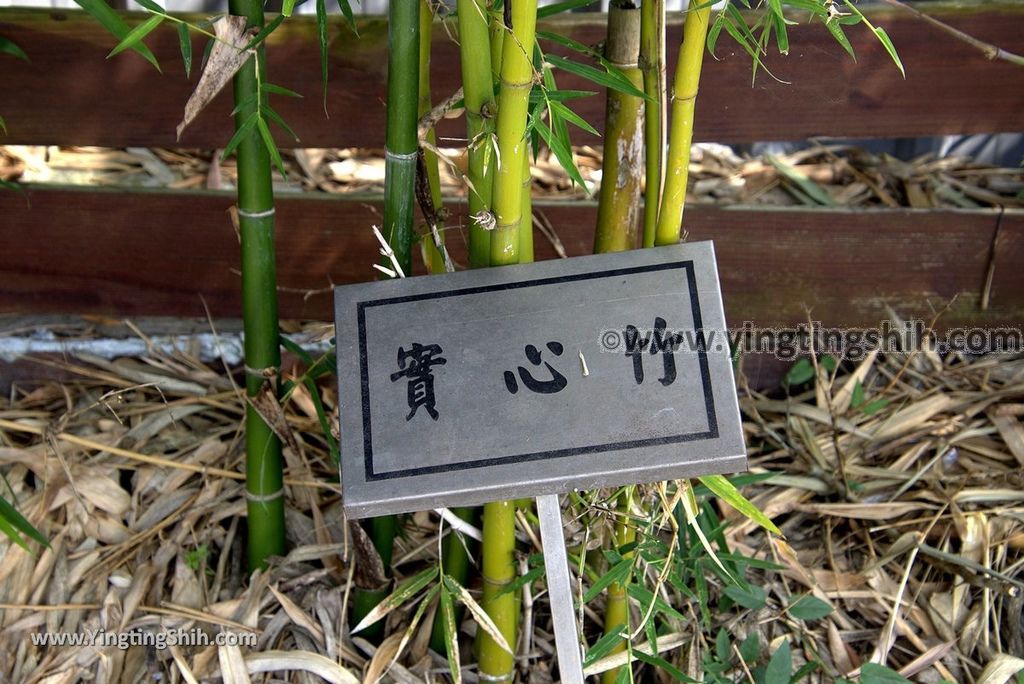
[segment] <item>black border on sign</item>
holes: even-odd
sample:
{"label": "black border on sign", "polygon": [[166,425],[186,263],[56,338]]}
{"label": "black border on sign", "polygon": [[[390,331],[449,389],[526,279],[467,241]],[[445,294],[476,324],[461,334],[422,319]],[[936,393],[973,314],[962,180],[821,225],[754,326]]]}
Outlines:
{"label": "black border on sign", "polygon": [[[717,438],[719,433],[707,357],[706,343],[692,260],[681,261],[516,282],[378,299],[357,303],[357,323],[359,346],[363,424],[365,480],[368,482],[466,470],[506,464],[560,458],[576,455],[623,450]],[[533,287],[675,269],[686,270],[706,410],[709,430],[659,437],[536,452],[378,473],[374,472],[365,316],[365,310],[370,307]]]}

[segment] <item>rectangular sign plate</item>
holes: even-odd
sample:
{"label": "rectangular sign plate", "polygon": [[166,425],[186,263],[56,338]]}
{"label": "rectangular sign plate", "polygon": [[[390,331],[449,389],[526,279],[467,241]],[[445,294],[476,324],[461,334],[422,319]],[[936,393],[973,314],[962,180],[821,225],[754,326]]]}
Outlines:
{"label": "rectangular sign plate", "polygon": [[722,303],[712,243],[702,242],[619,253],[345,286],[335,289],[343,497],[346,514],[355,518],[514,498],[744,470],[746,460]]}

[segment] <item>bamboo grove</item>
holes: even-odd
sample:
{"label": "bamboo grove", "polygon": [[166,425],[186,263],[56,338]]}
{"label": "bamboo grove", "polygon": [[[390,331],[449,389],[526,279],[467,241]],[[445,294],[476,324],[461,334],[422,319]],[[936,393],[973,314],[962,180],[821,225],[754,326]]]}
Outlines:
{"label": "bamboo grove", "polygon": [[[599,49],[537,27],[538,19],[587,5],[596,0],[566,0],[538,9],[537,0],[456,0],[454,7],[438,7],[429,0],[390,0],[388,32],[384,207],[380,229],[385,256],[378,269],[393,278],[411,275],[421,261],[430,274],[453,269],[444,246],[451,219],[441,197],[436,140],[431,128],[440,102],[464,112],[469,268],[497,267],[533,261],[531,157],[546,145],[576,183],[584,184],[573,158],[569,126],[599,134],[572,110],[572,99],[605,93],[604,157],[593,252],[600,253],[674,244],[681,240],[689,161],[703,58],[725,30],[751,57],[756,73],[773,37],[781,53],[789,49],[783,5],[810,13],[852,54],[843,27],[865,22],[899,64],[889,38],[848,3],[844,13],[828,0],[771,0],[751,22],[731,1],[714,11],[709,3],[695,4],[682,13],[682,41],[669,86],[665,0],[610,0],[606,39]],[[224,28],[228,20],[187,23],[152,0],[139,0],[149,16],[132,28],[101,0],[75,0],[120,40],[110,56],[131,49],[157,65],[143,39],[163,24],[175,25],[187,73],[192,67],[192,37],[205,38],[214,47],[205,71],[219,68],[233,74],[235,131],[223,155],[238,154],[237,219],[241,251],[247,409],[245,419],[248,553],[250,570],[285,552],[282,441],[274,421],[291,387],[278,378],[281,356],[275,272],[273,170],[285,171],[269,124],[295,136],[272,107],[269,95],[298,96],[267,81],[266,38],[290,16],[296,2],[286,0],[281,14],[266,22],[260,0],[230,0],[230,14],[242,18],[233,34]],[[478,625],[473,653],[482,682],[510,682],[517,678],[521,586],[540,577],[539,567],[522,573],[516,529],[533,516],[530,501],[503,501],[453,512],[461,520],[483,531],[479,547],[453,530],[443,540],[440,563],[397,585],[392,578],[394,542],[402,521],[391,516],[350,525],[356,565],[351,615],[353,630],[377,642],[384,636],[384,617],[401,606],[419,600],[410,628],[433,610],[432,648],[447,655],[453,679],[462,680],[459,626],[466,608]],[[588,525],[605,530],[603,550],[580,552],[593,586],[584,601],[603,595],[603,633],[591,645],[588,658],[624,650],[638,630],[637,616],[654,614],[655,598],[642,588],[641,552],[658,531],[650,528],[656,498],[632,488],[569,498],[571,507],[601,502],[582,514]],[[681,545],[692,527],[706,552],[714,554],[698,525],[710,513],[698,503],[697,486],[731,504],[759,524],[775,529],[723,476],[669,485],[667,516],[679,522]],[[431,93],[430,76],[431,41],[439,35],[459,43],[462,93]],[[343,31],[345,41],[358,41],[358,23],[347,0],[338,0],[347,27],[329,20],[325,0],[315,0],[325,109],[331,34]],[[560,90],[556,79],[565,73],[588,80],[596,91]],[[631,681],[631,668],[606,670],[604,684]],[[331,364],[313,361],[302,383],[309,385]],[[321,403],[316,401],[326,440],[338,451]],[[672,667],[651,655],[644,662]],[[216,66],[218,51],[228,53]]]}

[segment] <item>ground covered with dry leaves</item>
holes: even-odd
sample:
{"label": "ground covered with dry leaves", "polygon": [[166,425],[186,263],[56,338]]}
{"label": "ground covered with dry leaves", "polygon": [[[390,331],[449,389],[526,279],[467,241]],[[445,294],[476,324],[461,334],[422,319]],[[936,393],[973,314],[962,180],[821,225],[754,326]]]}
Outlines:
{"label": "ground covered with dry leaves", "polygon": [[[72,359],[42,361],[70,375],[64,383],[18,384],[0,402],[0,464],[6,496],[51,540],[48,550],[0,541],[0,682],[287,682],[426,681],[450,679],[446,662],[427,648],[431,620],[423,619],[399,653],[399,644],[417,605],[412,601],[387,616],[387,638],[379,649],[349,631],[346,618],[353,568],[336,473],[311,400],[301,387],[285,408],[298,448],[287,450],[289,554],[250,578],[244,570],[245,503],[242,480],[240,376],[182,354],[154,354],[149,357],[87,363]],[[752,474],[775,473],[742,490],[780,526],[786,538],[772,538],[730,508],[710,502],[705,511],[732,523],[710,535],[718,552],[745,575],[747,591],[729,590],[700,552],[673,542],[672,517],[652,513],[672,487],[639,491],[634,518],[694,583],[693,600],[664,578],[664,564],[641,559],[635,574],[675,610],[659,612],[659,656],[679,671],[702,681],[755,681],[785,642],[790,645],[792,673],[811,662],[802,681],[833,681],[874,660],[919,682],[1004,682],[1024,664],[1022,625],[1024,544],[1024,360],[1003,355],[970,360],[930,353],[873,355],[830,372],[821,364],[787,388],[766,396],[740,387]],[[517,647],[522,680],[552,681],[553,630],[542,575],[522,587],[525,633]],[[411,577],[438,560],[438,516],[432,512],[406,517],[392,567],[397,578]],[[38,645],[30,635],[178,631],[208,636],[210,645],[129,646]],[[570,554],[598,549],[609,528],[610,495],[591,494],[566,501]],[[522,569],[536,563],[539,535],[529,510],[519,516]],[[604,596],[600,591],[580,611],[588,645],[600,639]],[[461,623],[464,680],[477,682],[470,641],[475,626],[469,615]],[[672,672],[638,661],[633,672],[642,681],[671,682]],[[604,570],[589,552],[578,592],[587,592]],[[814,618],[794,607],[806,595],[832,610]],[[626,659],[612,654],[587,663],[594,674]],[[320,388],[328,410],[337,411],[336,390],[328,384]],[[222,646],[213,641],[221,632],[244,637]],[[635,601],[633,625],[646,619]]]}

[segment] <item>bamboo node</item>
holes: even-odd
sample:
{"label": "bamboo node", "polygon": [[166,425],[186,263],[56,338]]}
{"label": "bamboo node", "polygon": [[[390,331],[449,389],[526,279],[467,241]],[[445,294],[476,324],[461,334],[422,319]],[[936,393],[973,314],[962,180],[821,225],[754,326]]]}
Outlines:
{"label": "bamboo node", "polygon": [[278,370],[273,367],[259,368],[255,368],[245,365],[244,368],[246,374],[250,376],[257,377],[261,379],[269,379],[274,377],[278,374]]}
{"label": "bamboo node", "polygon": [[284,489],[283,487],[278,490],[269,494],[258,494],[247,491],[245,493],[245,497],[247,501],[257,503],[268,503],[283,498],[284,494]]}
{"label": "bamboo node", "polygon": [[271,208],[263,211],[255,212],[250,212],[239,208],[237,211],[239,216],[248,219],[253,219],[264,218],[275,215],[276,211],[276,207],[271,207]]}
{"label": "bamboo node", "polygon": [[674,102],[682,102],[691,101],[695,100],[697,96],[697,92],[695,92],[691,95],[687,96],[678,96],[673,93],[671,100]]}
{"label": "bamboo node", "polygon": [[385,153],[386,159],[402,160],[406,160],[415,159],[418,154],[418,150],[408,153],[397,153],[387,149],[385,149]]}

